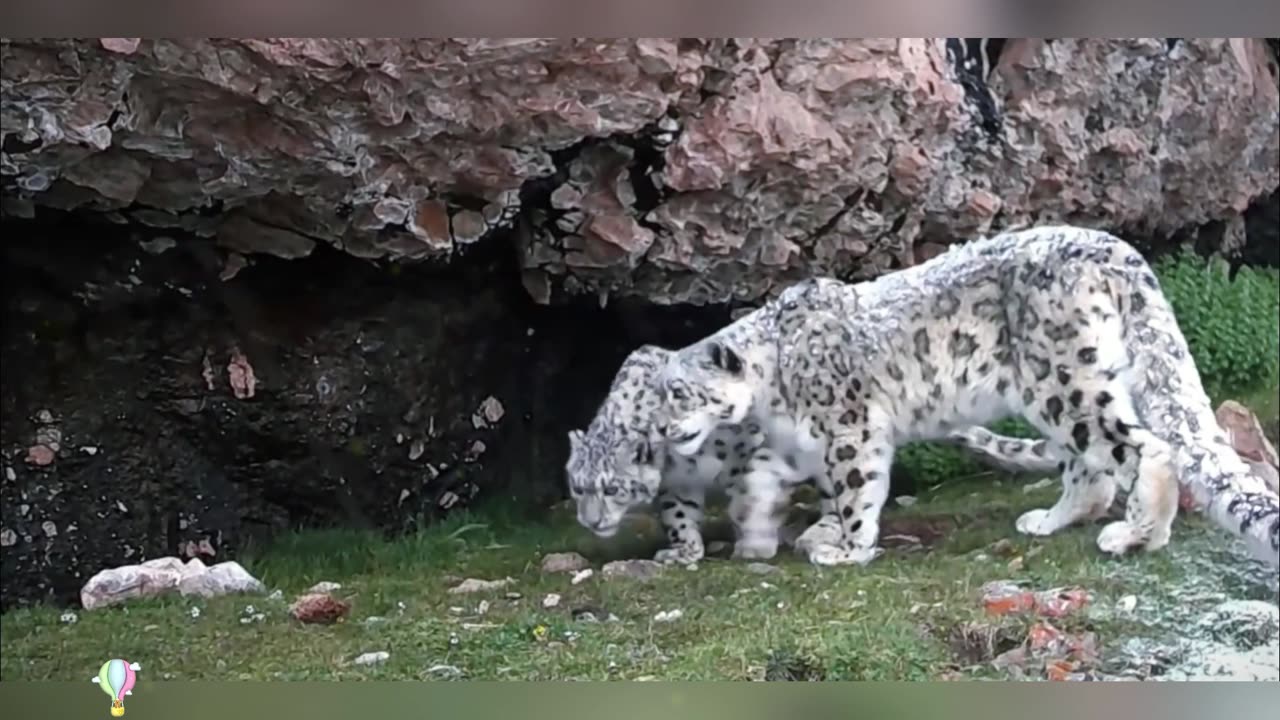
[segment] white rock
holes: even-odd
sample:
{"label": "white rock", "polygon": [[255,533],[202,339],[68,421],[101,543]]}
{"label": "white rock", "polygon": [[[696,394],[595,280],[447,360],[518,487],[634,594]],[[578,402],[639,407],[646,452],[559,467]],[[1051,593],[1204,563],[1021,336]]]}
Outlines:
{"label": "white rock", "polygon": [[588,568],[575,573],[571,579],[571,584],[576,585],[580,584],[594,575],[594,569]]}
{"label": "white rock", "polygon": [[451,594],[464,594],[497,590],[515,582],[513,578],[508,577],[498,580],[482,580],[473,578],[469,578],[447,591]]}
{"label": "white rock", "polygon": [[653,618],[653,622],[663,623],[672,622],[678,620],[683,617],[683,611],[679,609],[674,609],[669,611],[662,611],[656,614]]}
{"label": "white rock", "polygon": [[895,498],[895,502],[902,507],[910,507],[915,505],[917,501],[917,497],[906,495]]}
{"label": "white rock", "polygon": [[354,663],[357,665],[367,666],[377,664],[384,662],[390,658],[390,652],[382,651],[364,653],[354,659]]}
{"label": "white rock", "polygon": [[544,573],[559,573],[576,572],[589,567],[589,561],[579,553],[573,552],[566,552],[562,553],[550,553],[543,557],[541,568]]}
{"label": "white rock", "polygon": [[303,593],[304,594],[312,594],[331,593],[341,589],[342,584],[328,581],[322,581],[317,583]]}
{"label": "white rock", "polygon": [[542,606],[549,609],[558,606],[561,600],[561,596],[555,593],[551,593],[544,597],[542,602]]}

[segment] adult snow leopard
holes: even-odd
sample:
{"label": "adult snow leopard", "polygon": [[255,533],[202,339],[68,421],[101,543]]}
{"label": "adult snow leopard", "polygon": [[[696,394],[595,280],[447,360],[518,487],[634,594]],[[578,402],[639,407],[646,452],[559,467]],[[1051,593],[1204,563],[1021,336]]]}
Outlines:
{"label": "adult snow leopard", "polygon": [[[727,494],[736,537],[734,558],[769,559],[777,553],[781,522],[794,488],[801,484],[817,484],[817,465],[801,466],[798,459],[813,455],[808,427],[781,427],[774,418],[769,435],[759,423],[747,417],[742,423],[719,425],[695,448],[681,452],[661,435],[667,423],[657,415],[661,407],[659,373],[674,352],[648,344],[632,352],[621,365],[606,396],[586,430],[571,430],[568,435],[570,452],[565,468],[571,497],[575,500],[579,523],[601,537],[614,536],[626,513],[656,503],[669,546],[658,551],[655,560],[684,564],[698,561],[706,554],[701,531],[708,491],[716,490]],[[834,512],[835,496],[825,489],[819,504],[825,516]],[[983,435],[975,449],[985,455],[987,441],[999,442],[1001,435]],[[963,447],[967,436],[956,439]],[[838,541],[838,531],[829,541]]]}
{"label": "adult snow leopard", "polygon": [[1178,480],[1185,482],[1217,523],[1245,540],[1255,556],[1280,563],[1280,518],[1276,498],[1232,451],[1216,422],[1181,331],[1149,265],[1131,245],[1106,232],[1067,226],[1046,226],[973,240],[919,265],[856,285],[823,278],[800,282],[763,307],[709,337],[668,356],[661,373],[663,433],[680,454],[693,455],[716,427],[757,419],[767,433],[809,421],[811,452],[800,464],[819,467],[818,479],[835,498],[835,509],[806,532],[799,545],[816,564],[867,563],[875,557],[880,513],[887,496],[889,468],[896,448],[907,441],[956,438],[956,431],[1013,415],[1024,416],[1046,437],[1045,453],[1062,458],[1064,492],[1054,507],[1026,512],[1016,522],[1020,532],[1043,535],[1107,512],[1120,484],[1128,493],[1125,519],[1105,526],[1096,541],[1102,551],[1119,555],[1135,548],[1158,550],[1168,543],[1177,506]]}

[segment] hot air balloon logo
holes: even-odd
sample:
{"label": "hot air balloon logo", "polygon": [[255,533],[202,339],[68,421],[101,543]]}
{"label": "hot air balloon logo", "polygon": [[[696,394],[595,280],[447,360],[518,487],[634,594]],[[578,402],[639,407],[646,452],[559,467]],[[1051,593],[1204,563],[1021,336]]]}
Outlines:
{"label": "hot air balloon logo", "polygon": [[130,663],[121,659],[112,659],[104,663],[97,676],[93,680],[112,698],[111,715],[118,718],[125,714],[123,699],[126,695],[131,695],[131,691],[136,681],[136,672],[141,669],[138,663]]}

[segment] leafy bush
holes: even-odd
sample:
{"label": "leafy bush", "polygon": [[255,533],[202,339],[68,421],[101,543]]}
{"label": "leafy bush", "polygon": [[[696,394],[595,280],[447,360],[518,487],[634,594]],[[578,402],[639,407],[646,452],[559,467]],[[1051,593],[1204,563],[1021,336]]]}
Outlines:
{"label": "leafy bush", "polygon": [[1187,249],[1178,254],[1163,257],[1154,264],[1162,289],[1171,304],[1209,394],[1217,400],[1258,389],[1260,385],[1274,382],[1280,370],[1280,272],[1273,268],[1259,269],[1242,267],[1234,278],[1229,278],[1225,262],[1204,259]]}
{"label": "leafy bush", "polygon": [[[1204,258],[1188,250],[1156,260],[1154,267],[1164,292],[1171,304],[1208,393],[1217,401],[1232,397],[1243,397],[1261,390],[1274,391],[1280,379],[1280,271],[1273,268],[1259,269],[1244,267],[1231,279],[1225,263]],[[938,443],[912,443],[899,449],[895,462],[923,488],[948,480],[977,474],[987,469],[966,450]],[[1019,418],[992,424],[990,429],[1001,434],[1036,439],[1040,434],[1029,424]]]}

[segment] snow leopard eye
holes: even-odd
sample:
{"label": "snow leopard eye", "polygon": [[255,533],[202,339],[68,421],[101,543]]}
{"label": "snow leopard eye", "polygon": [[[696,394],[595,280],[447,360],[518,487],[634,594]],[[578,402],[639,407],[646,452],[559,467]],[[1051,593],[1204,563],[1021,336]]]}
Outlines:
{"label": "snow leopard eye", "polygon": [[603,494],[608,497],[612,497],[617,495],[620,489],[616,486],[606,486],[603,490]]}

